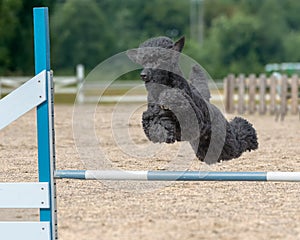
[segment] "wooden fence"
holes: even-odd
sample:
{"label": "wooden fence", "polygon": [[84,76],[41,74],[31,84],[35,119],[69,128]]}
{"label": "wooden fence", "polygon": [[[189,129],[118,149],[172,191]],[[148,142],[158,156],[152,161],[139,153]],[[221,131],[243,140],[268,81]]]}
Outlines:
{"label": "wooden fence", "polygon": [[268,113],[272,115],[281,116],[282,120],[289,111],[292,114],[296,114],[300,113],[299,91],[300,81],[298,75],[293,75],[290,79],[285,75],[283,75],[276,73],[267,78],[266,75],[262,74],[257,77],[254,73],[247,77],[242,74],[236,76],[232,74],[228,75],[224,80],[224,87],[225,109],[227,113],[233,113],[236,111],[240,114],[248,113],[249,114],[253,114],[257,112],[260,114],[264,114]]}
{"label": "wooden fence", "polygon": [[[54,77],[55,89],[55,93],[62,94],[77,94],[78,90],[80,87],[85,76],[85,72],[84,67],[81,63],[76,66],[76,76],[56,76]],[[4,96],[8,94],[12,91],[20,86],[25,83],[28,79],[33,78],[29,76],[27,77],[15,77],[11,76],[13,77],[0,77],[0,99]]]}

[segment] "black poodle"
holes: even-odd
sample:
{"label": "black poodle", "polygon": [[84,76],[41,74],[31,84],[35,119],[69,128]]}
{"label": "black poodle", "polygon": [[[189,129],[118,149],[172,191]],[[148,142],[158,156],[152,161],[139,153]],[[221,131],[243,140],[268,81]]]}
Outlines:
{"label": "black poodle", "polygon": [[145,84],[148,94],[148,109],[143,113],[142,122],[144,131],[149,140],[153,142],[160,142],[173,143],[176,141],[189,141],[197,157],[202,161],[209,163],[214,163],[223,160],[228,160],[239,157],[243,152],[258,149],[258,144],[256,131],[248,121],[239,117],[235,117],[232,121],[228,122],[218,108],[210,103],[210,92],[208,86],[208,81],[205,73],[199,65],[194,65],[192,68],[189,81],[184,78],[179,65],[179,60],[180,54],[184,46],[184,36],[175,43],[169,38],[165,37],[156,37],[148,40],[141,44],[138,49],[127,50],[127,54],[132,61],[141,65],[144,67],[140,75]]}

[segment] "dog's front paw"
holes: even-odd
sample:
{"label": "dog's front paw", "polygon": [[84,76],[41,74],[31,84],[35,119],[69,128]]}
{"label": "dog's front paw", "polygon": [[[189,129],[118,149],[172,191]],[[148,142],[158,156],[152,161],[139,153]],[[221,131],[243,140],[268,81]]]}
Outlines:
{"label": "dog's front paw", "polygon": [[144,132],[148,139],[151,141],[150,132],[151,127],[153,124],[154,117],[152,113],[149,111],[145,111],[144,113],[143,111],[142,120],[142,124]]}
{"label": "dog's front paw", "polygon": [[173,137],[169,136],[168,132],[162,125],[158,124],[152,124],[149,129],[149,138],[152,142],[156,143],[171,142],[172,142],[172,138]]}
{"label": "dog's front paw", "polygon": [[149,140],[155,143],[161,143],[166,141],[167,137],[167,133],[165,128],[161,125],[160,124],[160,120],[158,116],[153,115],[152,111],[148,111],[148,110],[144,112],[142,116],[142,123],[145,134]]}
{"label": "dog's front paw", "polygon": [[174,143],[178,137],[177,137],[175,133],[176,133],[175,129],[176,127],[173,122],[165,118],[161,118],[158,116],[148,118],[147,112],[143,113],[143,118],[142,123],[144,131],[146,135],[149,140],[155,143],[163,143],[161,142],[170,143]]}

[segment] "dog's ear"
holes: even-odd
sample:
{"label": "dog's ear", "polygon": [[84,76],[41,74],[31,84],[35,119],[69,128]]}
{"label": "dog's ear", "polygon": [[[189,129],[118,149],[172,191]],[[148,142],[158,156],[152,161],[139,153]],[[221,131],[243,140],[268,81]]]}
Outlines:
{"label": "dog's ear", "polygon": [[173,50],[180,52],[181,52],[184,46],[185,41],[185,37],[183,36],[177,41],[176,41],[173,47]]}
{"label": "dog's ear", "polygon": [[129,59],[135,63],[138,63],[139,64],[138,54],[138,50],[136,49],[129,49],[131,50],[127,50],[126,53],[126,54],[129,58]]}

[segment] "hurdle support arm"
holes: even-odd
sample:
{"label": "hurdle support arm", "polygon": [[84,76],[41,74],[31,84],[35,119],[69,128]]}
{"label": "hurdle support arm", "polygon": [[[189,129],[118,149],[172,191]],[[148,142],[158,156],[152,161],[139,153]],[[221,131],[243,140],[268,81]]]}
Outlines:
{"label": "hurdle support arm", "polygon": [[46,71],[44,70],[21,86],[2,99],[0,101],[0,111],[1,115],[0,122],[0,130],[4,128],[27,112],[36,107],[42,103],[46,101]]}

